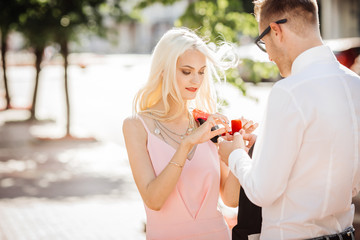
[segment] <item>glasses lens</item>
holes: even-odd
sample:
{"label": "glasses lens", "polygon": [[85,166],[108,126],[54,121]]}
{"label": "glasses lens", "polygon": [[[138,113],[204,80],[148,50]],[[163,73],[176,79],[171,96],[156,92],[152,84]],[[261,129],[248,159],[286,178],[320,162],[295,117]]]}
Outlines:
{"label": "glasses lens", "polygon": [[266,46],[264,42],[260,40],[257,42],[257,46],[263,51],[266,52]]}

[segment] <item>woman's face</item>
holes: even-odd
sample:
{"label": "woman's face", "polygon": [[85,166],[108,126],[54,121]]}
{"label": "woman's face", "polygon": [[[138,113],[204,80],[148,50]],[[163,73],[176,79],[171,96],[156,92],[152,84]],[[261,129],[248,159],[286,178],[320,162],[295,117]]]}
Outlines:
{"label": "woman's face", "polygon": [[176,66],[176,78],[177,82],[181,95],[184,100],[191,100],[195,98],[198,91],[203,81],[205,72],[206,64],[206,57],[202,53],[197,50],[186,50],[183,54],[179,56]]}

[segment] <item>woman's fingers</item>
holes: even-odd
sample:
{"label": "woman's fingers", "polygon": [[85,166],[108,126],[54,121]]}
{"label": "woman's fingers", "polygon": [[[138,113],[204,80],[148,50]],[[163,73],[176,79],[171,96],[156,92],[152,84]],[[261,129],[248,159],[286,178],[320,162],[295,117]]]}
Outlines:
{"label": "woman's fingers", "polygon": [[245,121],[247,122],[243,125],[243,129],[247,129],[251,127],[254,123],[251,119],[250,121]]}
{"label": "woman's fingers", "polygon": [[252,125],[246,130],[246,133],[251,133],[257,128],[259,124],[257,123],[256,123]]}
{"label": "woman's fingers", "polygon": [[211,131],[210,136],[211,134],[211,138],[222,134],[225,133],[226,129],[225,131],[225,128],[221,128]]}
{"label": "woman's fingers", "polygon": [[221,114],[217,113],[211,115],[210,116],[208,119],[209,121],[209,118],[214,120],[215,121],[215,125],[223,125],[225,127],[226,131],[230,131],[231,130],[229,124],[229,119],[225,116]]}
{"label": "woman's fingers", "polygon": [[247,132],[245,133],[251,133],[257,128],[259,124],[258,123],[254,123],[251,119],[250,121],[242,117],[241,116],[242,126],[243,124],[242,129],[243,129]]}

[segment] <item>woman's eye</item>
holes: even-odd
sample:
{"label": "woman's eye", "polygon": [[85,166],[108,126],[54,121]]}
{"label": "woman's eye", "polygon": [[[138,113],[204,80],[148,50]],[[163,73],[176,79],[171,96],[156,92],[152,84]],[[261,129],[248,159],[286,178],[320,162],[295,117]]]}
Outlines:
{"label": "woman's eye", "polygon": [[204,75],[204,71],[198,73],[201,75]]}
{"label": "woman's eye", "polygon": [[191,73],[188,71],[183,71],[185,70],[181,71],[184,73],[182,74],[188,75]]}

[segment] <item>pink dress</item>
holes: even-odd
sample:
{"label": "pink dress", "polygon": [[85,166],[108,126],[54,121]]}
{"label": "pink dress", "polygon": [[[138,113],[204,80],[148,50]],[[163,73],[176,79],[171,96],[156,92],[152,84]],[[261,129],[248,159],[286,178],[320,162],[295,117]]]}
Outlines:
{"label": "pink dress", "polygon": [[[194,155],[192,159],[186,161],[176,187],[162,207],[160,211],[156,211],[149,209],[145,204],[146,216],[147,214],[146,236],[147,240],[172,240],[176,239],[197,240],[228,240],[231,238],[229,229],[225,221],[223,216],[217,208],[220,185],[220,162],[215,144],[210,141],[198,145]],[[148,135],[147,143],[147,147],[156,176],[166,167],[173,156],[176,150],[157,136],[150,132],[143,120],[139,117],[143,123]]]}

